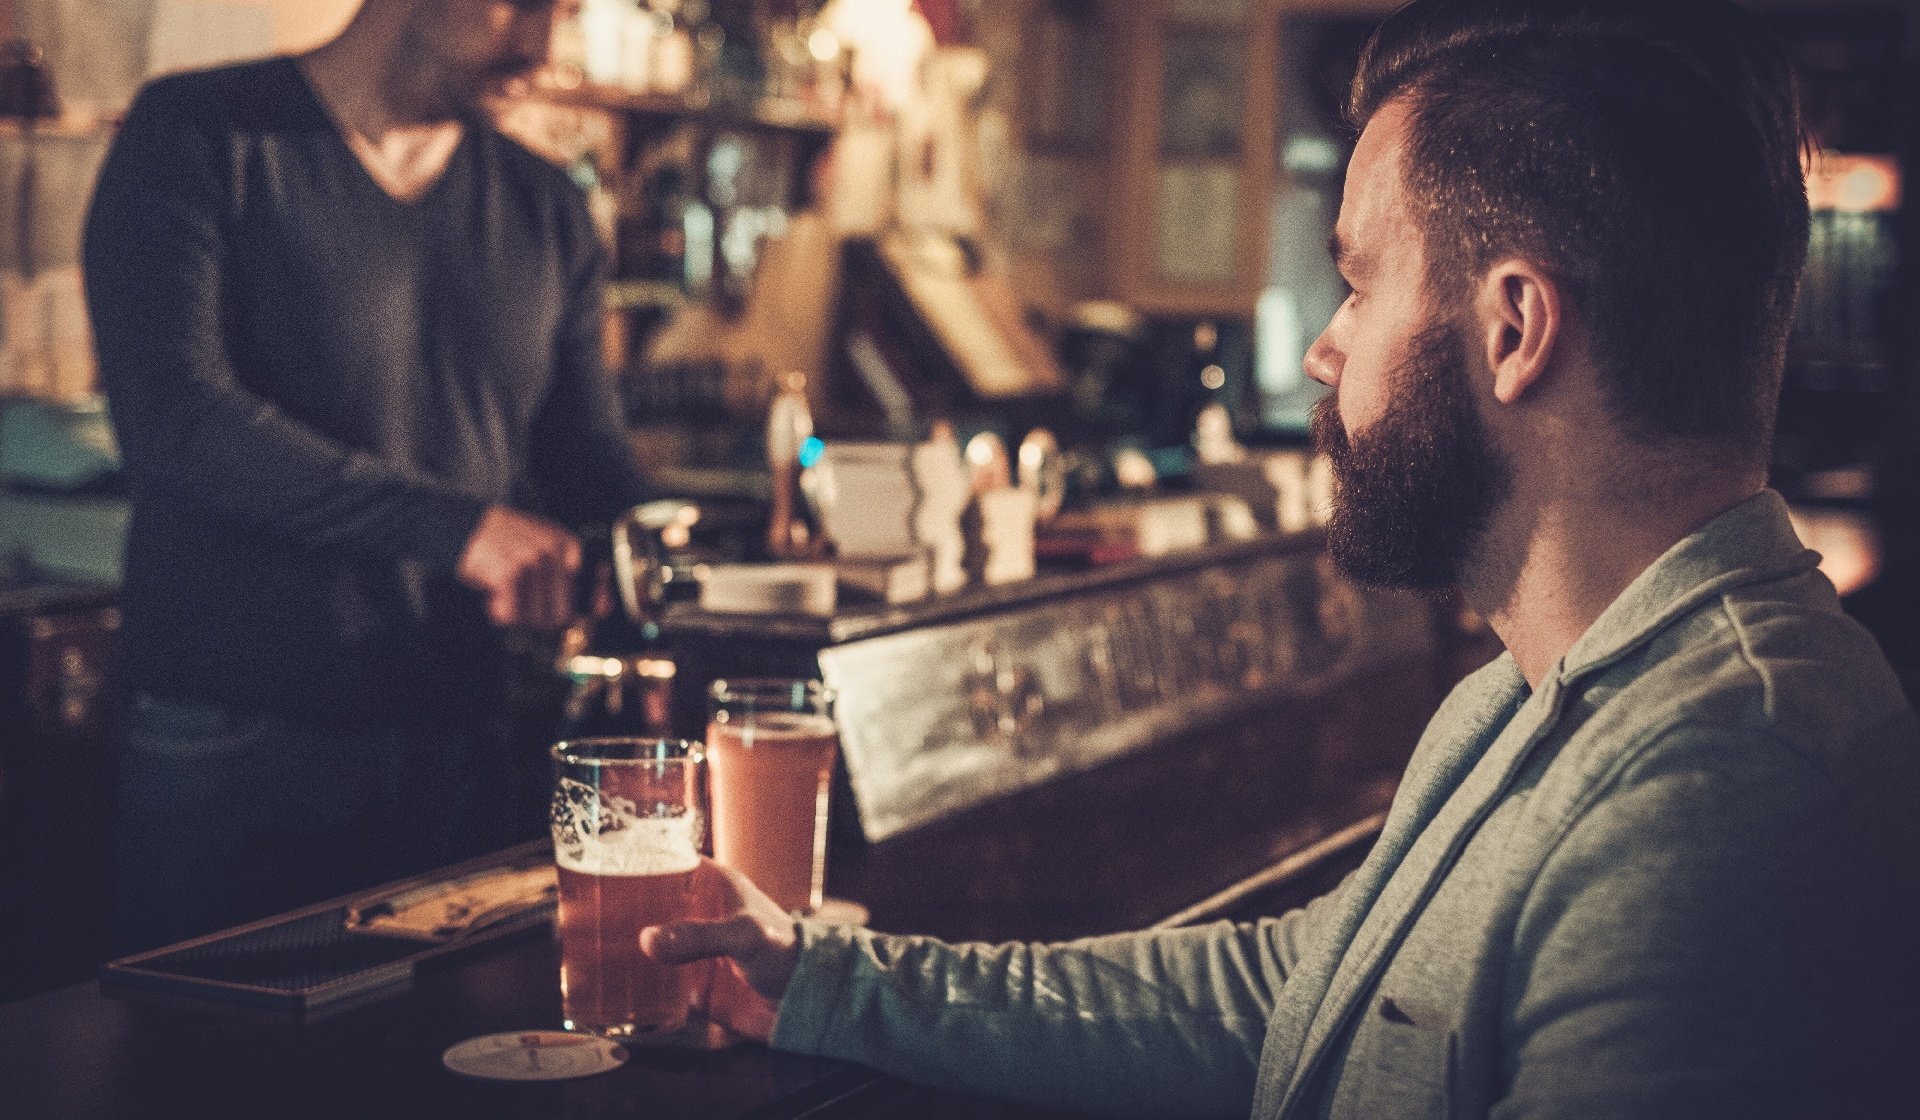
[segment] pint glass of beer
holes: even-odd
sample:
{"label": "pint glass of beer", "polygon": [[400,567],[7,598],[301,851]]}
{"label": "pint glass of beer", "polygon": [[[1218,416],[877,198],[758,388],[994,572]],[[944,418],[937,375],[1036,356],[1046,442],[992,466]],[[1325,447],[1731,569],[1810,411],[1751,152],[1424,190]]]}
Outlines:
{"label": "pint glass of beer", "polygon": [[692,966],[662,966],[641,954],[637,934],[648,925],[693,917],[693,886],[703,832],[704,760],[700,744],[676,739],[594,738],[559,742],[552,750],[557,775],[550,820],[558,870],[563,1013],[566,1027],[635,1043],[665,1037],[687,1025],[696,987]]}
{"label": "pint glass of beer", "polygon": [[832,714],[833,693],[818,681],[779,679],[715,680],[710,689],[709,759],[713,774],[714,857],[741,872],[783,908],[802,913],[817,910],[823,900],[829,785],[838,741]]}

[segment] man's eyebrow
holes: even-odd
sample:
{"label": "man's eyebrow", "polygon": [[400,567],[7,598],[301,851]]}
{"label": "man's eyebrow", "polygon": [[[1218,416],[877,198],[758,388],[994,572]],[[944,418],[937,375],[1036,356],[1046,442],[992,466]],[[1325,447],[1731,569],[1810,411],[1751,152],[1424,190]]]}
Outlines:
{"label": "man's eyebrow", "polygon": [[1346,275],[1351,275],[1356,271],[1367,267],[1368,259],[1362,256],[1341,238],[1337,230],[1328,239],[1328,252],[1337,270]]}

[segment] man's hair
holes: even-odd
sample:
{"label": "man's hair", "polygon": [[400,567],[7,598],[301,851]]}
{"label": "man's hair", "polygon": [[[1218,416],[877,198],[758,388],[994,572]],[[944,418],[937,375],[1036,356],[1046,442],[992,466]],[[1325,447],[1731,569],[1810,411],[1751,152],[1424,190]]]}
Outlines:
{"label": "man's hair", "polygon": [[1750,14],[1723,0],[1416,0],[1384,21],[1364,50],[1350,94],[1349,120],[1357,130],[1390,101],[1404,98],[1411,114],[1402,170],[1428,255],[1429,291],[1453,307],[1492,264],[1510,256],[1528,259],[1558,279],[1589,326],[1614,412],[1628,435],[1647,444],[1708,441],[1748,466],[1765,464],[1808,230],[1797,95],[1786,54]]}

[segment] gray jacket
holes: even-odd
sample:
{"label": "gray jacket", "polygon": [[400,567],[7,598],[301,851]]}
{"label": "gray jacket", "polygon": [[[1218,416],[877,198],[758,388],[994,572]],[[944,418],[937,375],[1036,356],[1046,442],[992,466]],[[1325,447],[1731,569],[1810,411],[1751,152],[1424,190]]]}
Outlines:
{"label": "gray jacket", "polygon": [[1788,522],[1784,501],[1770,491],[1738,506],[1668,551],[1605,611],[1535,692],[1504,655],[1463,682],[1436,713],[1410,763],[1382,835],[1364,864],[1331,894],[1279,919],[1043,945],[962,946],[803,922],[804,954],[775,1026],[774,1046],[861,1061],[916,1081],[1101,1112],[1306,1118],[1866,1116],[1882,1107],[1846,1098],[1912,1064],[1889,1027],[1915,1018],[1908,949],[1920,874],[1920,727],[1872,639],[1847,618]]}

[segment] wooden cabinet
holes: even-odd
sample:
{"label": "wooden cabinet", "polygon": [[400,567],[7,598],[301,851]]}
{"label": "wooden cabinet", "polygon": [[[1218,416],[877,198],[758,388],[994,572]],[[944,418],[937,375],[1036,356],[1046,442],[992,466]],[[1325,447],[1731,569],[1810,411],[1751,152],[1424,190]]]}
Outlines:
{"label": "wooden cabinet", "polygon": [[1119,231],[1112,258],[1114,294],[1151,315],[1250,316],[1266,279],[1276,131],[1278,14],[1274,0],[1149,0],[1118,6],[1124,56],[1116,162],[1121,192],[1116,213]]}
{"label": "wooden cabinet", "polygon": [[1053,299],[1118,299],[1153,318],[1249,318],[1267,278],[1278,106],[1280,0],[1014,0],[981,20],[981,43],[1002,78],[994,107],[1006,117],[1018,150],[1013,167],[998,169],[996,222],[1018,261],[1046,272],[1048,283],[1022,276],[1023,291],[1043,306]]}

